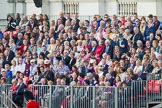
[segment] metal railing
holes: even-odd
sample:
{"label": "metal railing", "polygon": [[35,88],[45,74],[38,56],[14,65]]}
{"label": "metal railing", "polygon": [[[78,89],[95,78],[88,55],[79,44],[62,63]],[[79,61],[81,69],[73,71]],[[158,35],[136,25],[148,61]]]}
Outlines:
{"label": "metal railing", "polygon": [[95,87],[89,86],[79,86],[74,87],[66,86],[44,86],[34,85],[32,89],[32,91],[34,94],[36,98],[36,101],[44,108],[44,107],[51,108],[97,108],[137,108],[146,107],[147,103],[146,102],[146,81],[133,81],[131,87],[103,87],[99,86]]}
{"label": "metal railing", "polygon": [[18,106],[13,102],[12,97],[11,85],[10,84],[6,84],[4,85],[0,85],[0,108],[18,108]]}
{"label": "metal railing", "polygon": [[2,99],[3,106],[2,104],[3,108],[18,108],[18,106],[13,102],[12,97],[12,91],[8,94],[7,94],[4,92],[2,92],[3,101]]}
{"label": "metal railing", "polygon": [[162,103],[162,78],[161,73],[157,74],[150,74],[146,77],[148,78],[146,92],[147,90],[147,100],[148,104],[157,103]]}
{"label": "metal railing", "polygon": [[[30,89],[33,93],[35,97],[35,100],[40,103],[41,108],[146,108],[148,104],[153,103],[162,103],[162,82],[161,78],[155,80],[156,75],[150,74],[152,75],[148,77],[149,79],[145,81],[141,80],[131,82],[131,86],[124,86],[124,85],[119,87],[105,86],[61,86],[55,85],[51,86],[45,85],[33,85],[31,89]],[[12,99],[12,96],[10,92],[10,85],[1,85],[0,94],[1,92],[0,99],[0,107],[11,108],[18,107],[13,103]],[[26,105],[26,101],[24,101],[24,108]]]}

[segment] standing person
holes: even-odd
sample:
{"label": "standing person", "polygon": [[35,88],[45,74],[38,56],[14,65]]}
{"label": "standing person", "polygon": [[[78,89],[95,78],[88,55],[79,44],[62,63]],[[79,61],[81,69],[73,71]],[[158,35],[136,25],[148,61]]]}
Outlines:
{"label": "standing person", "polygon": [[25,97],[27,101],[26,108],[40,108],[39,103],[34,100],[34,97],[32,92],[30,91],[25,90],[24,93],[24,97]]}
{"label": "standing person", "polygon": [[21,78],[18,79],[18,83],[17,90],[14,92],[16,92],[15,97],[14,96],[13,100],[19,108],[22,108],[23,107],[24,95],[23,93],[25,88],[26,88],[26,86],[23,82],[23,79]]}

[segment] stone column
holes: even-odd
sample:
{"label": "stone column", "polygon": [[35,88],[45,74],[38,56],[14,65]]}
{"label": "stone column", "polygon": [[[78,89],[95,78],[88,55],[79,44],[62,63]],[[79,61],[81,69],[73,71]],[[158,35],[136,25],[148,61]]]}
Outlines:
{"label": "stone column", "polygon": [[106,6],[107,8],[106,2],[108,1],[104,0],[98,0],[98,8],[99,6],[98,10],[99,8],[99,13],[100,15],[104,15],[106,12]]}
{"label": "stone column", "polygon": [[111,16],[115,14],[118,15],[118,0],[108,0],[110,1],[106,1],[105,13],[106,13]]}
{"label": "stone column", "polygon": [[65,0],[49,0],[49,15],[59,15],[60,12],[63,11],[63,1]]}
{"label": "stone column", "polygon": [[26,15],[32,15],[34,13],[38,15],[41,13],[41,8],[37,8],[34,3],[33,0],[25,0],[26,5],[25,3],[26,6],[25,8],[26,10],[25,9],[26,13],[25,11]]}
{"label": "stone column", "polygon": [[160,17],[159,18],[162,22],[162,0],[156,0],[156,15]]}
{"label": "stone column", "polygon": [[50,7],[49,0],[42,0],[42,7],[41,12],[46,14],[49,15],[50,13]]}
{"label": "stone column", "polygon": [[[16,12],[16,4],[15,0],[7,0],[7,2],[5,3],[7,3],[5,8],[7,9],[5,11],[7,10],[7,14],[9,14],[14,17]],[[11,8],[6,8],[8,7],[9,7]],[[4,9],[3,7],[2,11]],[[7,16],[6,14],[5,16]],[[5,14],[5,13],[4,12],[4,14]]]}
{"label": "stone column", "polygon": [[25,0],[16,0],[15,3],[15,14],[18,13],[20,13],[21,18],[24,14],[25,15],[26,6],[25,5]]}
{"label": "stone column", "polygon": [[[156,3],[157,5],[156,1],[158,0],[138,0],[137,5],[137,12],[139,16],[148,16],[150,14],[157,15],[157,8]],[[161,11],[159,8],[158,11]]]}

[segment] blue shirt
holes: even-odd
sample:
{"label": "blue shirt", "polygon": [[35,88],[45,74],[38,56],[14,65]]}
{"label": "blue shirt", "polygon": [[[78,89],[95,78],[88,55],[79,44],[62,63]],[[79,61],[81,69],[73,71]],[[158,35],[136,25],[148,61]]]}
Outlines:
{"label": "blue shirt", "polygon": [[7,73],[7,78],[12,78],[12,71],[8,70]]}
{"label": "blue shirt", "polygon": [[4,33],[0,32],[0,40],[4,39],[3,38],[3,34]]}
{"label": "blue shirt", "polygon": [[68,75],[70,72],[70,70],[68,66],[64,65],[64,67],[58,66],[57,69],[61,76],[62,75],[65,73],[63,72],[67,72]]}

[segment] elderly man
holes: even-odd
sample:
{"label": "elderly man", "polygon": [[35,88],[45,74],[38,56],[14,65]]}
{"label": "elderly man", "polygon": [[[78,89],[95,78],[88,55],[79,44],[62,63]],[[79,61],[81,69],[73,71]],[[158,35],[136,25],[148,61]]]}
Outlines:
{"label": "elderly man", "polygon": [[113,48],[111,44],[110,40],[105,40],[105,47],[104,52],[109,55],[110,55],[111,58],[113,58]]}
{"label": "elderly man", "polygon": [[137,46],[137,44],[136,44],[138,40],[139,40],[143,41],[143,37],[141,33],[139,32],[139,28],[138,27],[134,27],[134,33],[133,40],[134,46]]}

